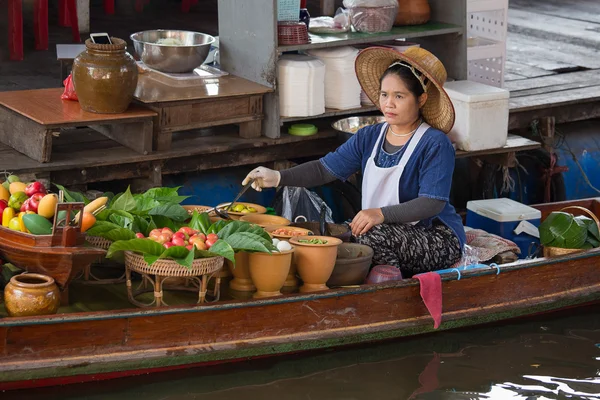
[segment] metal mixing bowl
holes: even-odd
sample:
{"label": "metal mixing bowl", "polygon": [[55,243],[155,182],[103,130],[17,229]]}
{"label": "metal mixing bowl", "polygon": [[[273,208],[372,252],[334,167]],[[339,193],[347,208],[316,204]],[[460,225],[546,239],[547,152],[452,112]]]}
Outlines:
{"label": "metal mixing bowl", "polygon": [[[135,33],[130,36],[137,54],[141,61],[149,67],[163,72],[172,73],[183,73],[190,72],[201,65],[207,57],[212,44],[216,39],[212,36],[201,33],[188,31],[168,30],[150,30]],[[183,43],[183,45],[156,44],[158,40],[165,38],[170,38],[177,39]]]}
{"label": "metal mixing bowl", "polygon": [[347,140],[358,131],[362,127],[379,123],[385,122],[385,117],[381,116],[361,116],[359,117],[350,117],[338,120],[332,123],[332,127],[336,130],[340,132]]}

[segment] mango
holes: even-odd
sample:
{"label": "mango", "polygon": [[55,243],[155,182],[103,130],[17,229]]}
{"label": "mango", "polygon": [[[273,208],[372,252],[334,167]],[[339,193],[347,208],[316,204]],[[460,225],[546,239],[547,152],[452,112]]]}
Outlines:
{"label": "mango", "polygon": [[19,192],[25,192],[25,191],[27,184],[22,182],[12,182],[11,184],[10,182],[9,190],[10,194],[13,194]]}
{"label": "mango", "polygon": [[54,217],[56,209],[56,206],[58,202],[58,198],[56,194],[46,194],[40,201],[38,207],[38,215],[48,219]]}
{"label": "mango", "polygon": [[4,200],[8,202],[8,201],[10,197],[10,192],[2,185],[0,185],[0,200]]}

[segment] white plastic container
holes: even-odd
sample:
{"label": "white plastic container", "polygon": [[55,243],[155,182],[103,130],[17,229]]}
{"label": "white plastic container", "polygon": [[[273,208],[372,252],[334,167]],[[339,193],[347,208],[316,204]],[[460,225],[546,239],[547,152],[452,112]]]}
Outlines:
{"label": "white plastic container", "polygon": [[314,57],[294,54],[286,54],[281,57],[278,62],[278,77],[280,108],[280,115],[284,117],[305,116],[313,116],[325,113],[325,91],[324,87],[325,79],[325,64],[320,60]]}
{"label": "white plastic container", "polygon": [[473,151],[505,147],[507,138],[509,111],[508,105],[509,99],[509,91],[507,90],[471,81],[454,81],[445,83],[444,88],[450,97],[455,109],[456,118],[454,126],[449,134],[450,139],[454,142],[459,150]]}
{"label": "white plastic container", "polygon": [[318,58],[325,63],[325,107],[336,109],[349,109],[361,107],[361,87],[357,78],[354,65],[359,51],[353,47],[346,46],[330,49],[322,49],[312,50],[307,53],[310,55]]}

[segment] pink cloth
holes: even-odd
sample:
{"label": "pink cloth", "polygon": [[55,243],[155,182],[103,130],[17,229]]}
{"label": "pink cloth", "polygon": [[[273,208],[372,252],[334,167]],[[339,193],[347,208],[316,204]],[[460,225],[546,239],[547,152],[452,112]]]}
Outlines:
{"label": "pink cloth", "polygon": [[436,329],[440,326],[442,310],[442,290],[441,277],[438,273],[432,272],[415,275],[414,278],[419,280],[420,284],[420,294],[423,301],[434,321],[434,329]]}

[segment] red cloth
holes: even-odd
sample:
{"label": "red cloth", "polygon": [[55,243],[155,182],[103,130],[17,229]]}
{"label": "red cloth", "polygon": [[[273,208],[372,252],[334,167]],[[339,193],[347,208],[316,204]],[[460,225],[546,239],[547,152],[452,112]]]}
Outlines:
{"label": "red cloth", "polygon": [[436,329],[440,326],[442,310],[442,291],[441,276],[434,272],[424,273],[413,276],[420,281],[420,294],[428,310],[434,321],[434,329]]}

